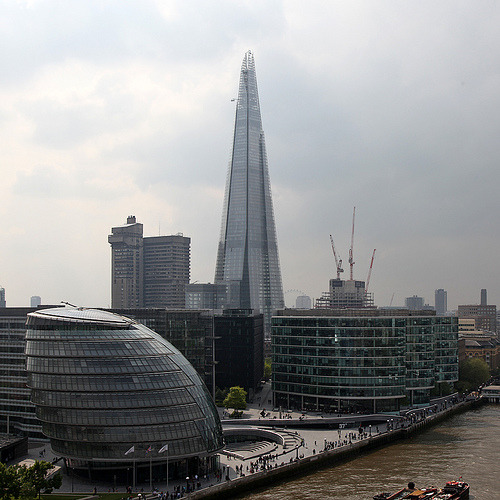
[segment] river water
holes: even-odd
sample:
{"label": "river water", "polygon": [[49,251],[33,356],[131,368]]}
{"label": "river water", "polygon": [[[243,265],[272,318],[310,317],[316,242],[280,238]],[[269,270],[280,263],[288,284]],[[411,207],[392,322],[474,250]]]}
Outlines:
{"label": "river water", "polygon": [[411,438],[378,450],[346,463],[286,482],[281,483],[276,486],[241,497],[247,500],[316,499],[370,500],[374,494],[386,491],[395,491],[407,485],[408,481],[414,481],[417,487],[443,486],[446,481],[461,478],[471,484],[471,500],[500,500],[500,405],[488,405],[475,410],[458,415],[430,429]]}

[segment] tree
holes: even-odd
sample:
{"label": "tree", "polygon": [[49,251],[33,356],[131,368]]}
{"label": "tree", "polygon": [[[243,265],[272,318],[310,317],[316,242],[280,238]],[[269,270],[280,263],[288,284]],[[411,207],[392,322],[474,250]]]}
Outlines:
{"label": "tree", "polygon": [[459,381],[457,385],[461,390],[468,391],[477,388],[488,380],[490,376],[490,369],[487,363],[480,358],[468,358],[459,364]]}
{"label": "tree", "polygon": [[4,463],[0,462],[0,500],[10,500],[13,498],[19,498],[21,488],[21,484],[19,480],[18,466],[11,466],[7,467]]}
{"label": "tree", "polygon": [[54,465],[46,461],[37,461],[30,467],[18,467],[19,478],[21,485],[21,497],[25,499],[30,499],[41,498],[41,492],[47,493],[51,493],[53,489],[58,489],[62,484],[62,479],[60,474],[48,474],[49,471],[54,468]]}
{"label": "tree", "polygon": [[242,410],[246,409],[246,399],[247,393],[242,387],[236,386],[230,388],[229,393],[224,400],[224,406],[227,408],[241,409]]}
{"label": "tree", "polygon": [[226,398],[229,392],[228,388],[224,388],[223,390],[218,387],[216,387],[215,396],[215,402],[217,406],[223,406],[224,399]]}
{"label": "tree", "polygon": [[264,365],[264,374],[263,376],[265,380],[267,380],[271,377],[272,371],[272,367],[271,358],[265,358]]}

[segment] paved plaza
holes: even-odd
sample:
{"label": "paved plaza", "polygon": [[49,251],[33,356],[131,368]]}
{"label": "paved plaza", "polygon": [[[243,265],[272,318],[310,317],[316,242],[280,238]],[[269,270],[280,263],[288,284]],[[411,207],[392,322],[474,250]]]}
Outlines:
{"label": "paved plaza", "polygon": [[[203,488],[225,481],[260,471],[278,467],[284,464],[328,450],[347,447],[361,440],[387,432],[388,426],[394,428],[404,425],[403,421],[395,415],[393,421],[386,415],[381,416],[380,423],[363,426],[363,433],[352,421],[353,415],[334,415],[317,412],[304,412],[281,410],[272,407],[270,384],[266,384],[263,389],[243,413],[243,419],[231,419],[223,408],[219,408],[222,424],[225,429],[240,428],[248,428],[252,429],[265,428],[281,436],[281,442],[272,442],[265,440],[246,441],[241,443],[229,443],[220,454],[220,479],[214,476],[200,477],[195,480]],[[60,459],[55,465],[61,466],[63,474],[63,484],[59,492],[79,492],[92,493],[96,487],[97,492],[123,492],[124,498],[128,496],[126,492],[126,484],[92,481],[67,474]],[[57,460],[48,443],[31,443],[28,458],[51,461]],[[178,486],[182,489],[186,484],[186,478],[182,480],[168,482],[168,491],[166,482],[154,482],[153,488],[161,492],[172,491]],[[319,419],[324,419],[326,423],[335,418],[335,428],[307,428],[307,425]],[[417,408],[412,418],[424,419],[433,411],[444,409],[444,404],[442,408]],[[136,485],[134,493],[148,493],[152,490],[148,481]]]}

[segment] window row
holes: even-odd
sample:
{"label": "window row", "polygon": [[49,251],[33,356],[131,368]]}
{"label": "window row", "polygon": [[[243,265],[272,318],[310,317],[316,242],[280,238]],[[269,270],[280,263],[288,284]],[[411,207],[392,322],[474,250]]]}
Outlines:
{"label": "window row", "polygon": [[116,340],[111,342],[61,342],[43,341],[31,340],[26,347],[26,353],[28,356],[85,357],[92,357],[121,356],[125,357],[133,355],[157,355],[161,354],[166,355],[171,354],[172,351],[166,345],[155,340],[123,341]]}
{"label": "window row", "polygon": [[187,376],[183,373],[177,372],[171,372],[167,375],[163,374],[157,375],[149,374],[133,376],[110,376],[104,377],[98,376],[94,377],[90,376],[65,376],[37,374],[36,373],[28,374],[28,386],[34,389],[61,391],[83,391],[87,392],[100,391],[125,391],[144,390],[165,389],[177,387],[183,387],[191,383]]}
{"label": "window row", "polygon": [[190,405],[159,408],[149,408],[145,409],[138,407],[136,409],[118,410],[104,410],[98,409],[92,410],[53,408],[41,407],[37,409],[37,415],[40,421],[68,425],[90,425],[106,426],[155,425],[170,423],[183,422],[204,418],[203,414],[195,403]]}
{"label": "window row", "polygon": [[138,441],[147,442],[188,438],[196,438],[199,434],[195,423],[193,421],[179,423],[148,426],[106,427],[64,426],[57,424],[43,422],[42,427],[44,432],[49,438],[75,441],[92,442],[96,443],[103,442],[127,442]]}
{"label": "window row", "polygon": [[168,406],[192,403],[195,398],[184,388],[182,389],[174,389],[159,391],[135,392],[109,393],[71,393],[36,390],[32,390],[32,401],[36,404],[46,406],[83,409],[84,408],[107,408],[120,409],[148,407]]}
{"label": "window row", "polygon": [[99,358],[86,359],[82,358],[47,358],[27,357],[27,370],[31,372],[58,374],[90,374],[95,375],[99,374],[128,373],[132,374],[137,373],[178,371],[179,367],[174,364],[169,357],[165,356],[159,357],[150,357],[142,358],[138,357],[120,358],[115,357],[107,359]]}

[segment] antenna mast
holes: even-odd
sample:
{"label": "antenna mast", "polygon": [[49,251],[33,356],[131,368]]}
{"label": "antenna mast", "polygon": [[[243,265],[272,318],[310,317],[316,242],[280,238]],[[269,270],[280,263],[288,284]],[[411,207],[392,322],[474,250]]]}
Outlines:
{"label": "antenna mast", "polygon": [[353,211],[352,228],[351,241],[351,245],[349,251],[349,259],[348,259],[350,266],[350,280],[353,280],[353,267],[354,263],[353,258],[353,247],[354,235],[355,215],[355,208],[354,206]]}

